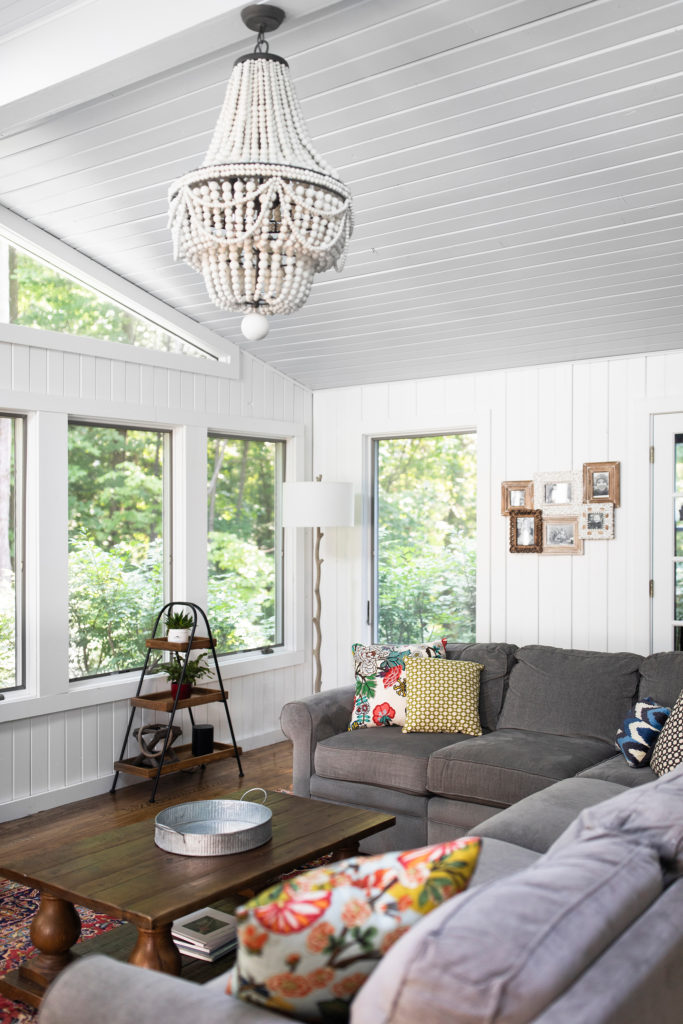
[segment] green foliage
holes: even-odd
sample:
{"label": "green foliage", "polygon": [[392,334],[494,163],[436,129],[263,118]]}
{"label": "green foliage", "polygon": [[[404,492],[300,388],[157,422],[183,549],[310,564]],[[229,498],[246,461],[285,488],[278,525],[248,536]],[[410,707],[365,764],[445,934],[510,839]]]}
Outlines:
{"label": "green foliage", "polygon": [[180,339],[167,334],[154,324],[134,314],[97,292],[24,252],[10,248],[10,282],[11,322],[41,329],[57,331],[71,335],[92,337],[159,350],[198,355],[198,350]]}
{"label": "green foliage", "polygon": [[461,434],[437,437],[388,439],[379,442],[378,465],[378,584],[379,606],[378,640],[389,643],[410,642],[421,643],[444,636],[453,641],[469,641],[475,638],[476,560],[476,452],[474,434]]}
{"label": "green foliage", "polygon": [[[204,659],[208,657],[208,652],[204,652],[196,658],[188,661],[184,671],[183,682],[193,686],[200,679],[211,675],[211,669]],[[179,683],[183,669],[185,658],[175,658],[159,667],[160,671],[165,671],[170,683]]]}
{"label": "green foliage", "polygon": [[188,629],[192,627],[194,620],[192,616],[188,613],[180,612],[173,612],[166,615],[166,623],[167,629]]}
{"label": "green foliage", "polygon": [[15,597],[13,580],[6,580],[0,583],[0,689],[14,688],[16,684],[15,675]]}
{"label": "green foliage", "polygon": [[279,642],[275,614],[277,583],[275,532],[275,507],[276,479],[282,460],[283,443],[233,438],[209,437],[207,450],[208,466],[207,507],[209,577],[208,613],[217,642],[217,650],[222,653],[256,648]]}
{"label": "green foliage", "polygon": [[70,677],[76,678],[129,669],[143,664],[145,653],[144,639],[151,635],[155,617],[163,600],[160,548],[159,539],[149,546],[142,557],[137,546],[121,543],[107,550],[99,546],[93,538],[82,533],[71,537],[69,560]]}

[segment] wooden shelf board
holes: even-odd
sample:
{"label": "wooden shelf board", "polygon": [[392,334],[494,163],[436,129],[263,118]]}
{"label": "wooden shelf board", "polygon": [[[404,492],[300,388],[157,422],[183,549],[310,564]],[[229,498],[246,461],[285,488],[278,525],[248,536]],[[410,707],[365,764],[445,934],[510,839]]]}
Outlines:
{"label": "wooden shelf board", "polygon": [[189,642],[185,643],[177,643],[168,641],[164,638],[152,639],[145,640],[146,647],[156,650],[165,650],[179,652],[185,652],[188,648],[193,649],[209,649],[215,645],[215,638],[213,642],[207,637],[202,637],[196,636],[190,646]]}
{"label": "wooden shelf board", "polygon": [[[174,696],[170,690],[166,690],[134,697],[130,701],[132,706],[171,713],[173,709]],[[177,706],[177,710],[222,701],[222,696],[220,690],[193,686],[192,697],[179,700]],[[228,695],[226,691],[226,699]]]}
{"label": "wooden shelf board", "polygon": [[[172,761],[167,760],[161,771],[162,776],[192,767],[217,761],[236,756],[235,748],[230,744],[226,744],[215,742],[213,753],[192,757],[191,744],[172,748],[174,753],[178,755],[178,760]],[[130,758],[113,763],[115,771],[125,772],[147,778],[155,778],[158,768],[133,763],[137,758]],[[242,749],[237,746],[237,753],[242,754]]]}

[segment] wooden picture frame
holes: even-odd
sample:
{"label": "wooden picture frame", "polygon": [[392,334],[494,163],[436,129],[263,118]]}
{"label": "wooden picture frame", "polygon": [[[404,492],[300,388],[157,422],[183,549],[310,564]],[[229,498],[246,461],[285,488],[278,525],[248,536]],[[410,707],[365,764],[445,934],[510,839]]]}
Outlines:
{"label": "wooden picture frame", "polygon": [[565,471],[546,472],[534,474],[533,480],[535,507],[540,509],[547,515],[577,515],[582,499],[582,477],[581,472],[570,470]]}
{"label": "wooden picture frame", "polygon": [[550,555],[572,555],[583,554],[583,541],[579,535],[579,518],[575,516],[544,516],[542,541],[543,547],[543,554]]}
{"label": "wooden picture frame", "polygon": [[615,507],[619,507],[620,501],[620,462],[595,462],[583,464],[583,503],[594,503],[607,502],[612,503]]}
{"label": "wooden picture frame", "polygon": [[501,514],[507,516],[512,509],[533,509],[534,505],[533,494],[533,481],[529,480],[521,481],[506,481],[501,484]]}
{"label": "wooden picture frame", "polygon": [[614,538],[614,504],[605,502],[606,503],[587,503],[581,506],[579,517],[579,536],[586,540],[605,540]]}
{"label": "wooden picture frame", "polygon": [[510,553],[540,553],[542,549],[542,523],[543,515],[540,510],[518,509],[511,509],[509,514]]}

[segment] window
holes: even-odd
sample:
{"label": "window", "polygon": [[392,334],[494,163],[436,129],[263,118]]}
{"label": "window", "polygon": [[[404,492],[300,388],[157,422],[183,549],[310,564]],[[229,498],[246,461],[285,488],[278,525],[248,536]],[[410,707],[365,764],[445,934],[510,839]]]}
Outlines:
{"label": "window", "polygon": [[[19,248],[9,245],[2,245],[7,251],[7,271],[9,278],[9,322],[21,325],[78,336],[85,336],[169,352],[213,358],[179,337],[167,333],[154,323],[132,312],[103,294]],[[0,295],[5,290],[0,286]]]}
{"label": "window", "polygon": [[281,487],[284,476],[285,442],[209,435],[208,442],[207,519],[208,531],[208,614],[217,642],[217,651],[222,654],[274,646],[283,643],[282,602],[282,530],[280,526]]}
{"label": "window", "polygon": [[382,439],[375,441],[375,607],[376,640],[389,643],[421,642],[446,637],[455,643],[475,640],[476,554],[476,442],[474,433],[462,433],[439,436]]}
{"label": "window", "polygon": [[20,418],[0,414],[0,690],[6,691],[19,689],[24,687],[22,630],[23,504],[23,424]]}
{"label": "window", "polygon": [[169,588],[170,523],[169,504],[169,432],[75,423],[69,425],[69,564],[70,678],[77,679],[133,669],[143,665],[146,637],[150,636],[156,614],[167,599]]}

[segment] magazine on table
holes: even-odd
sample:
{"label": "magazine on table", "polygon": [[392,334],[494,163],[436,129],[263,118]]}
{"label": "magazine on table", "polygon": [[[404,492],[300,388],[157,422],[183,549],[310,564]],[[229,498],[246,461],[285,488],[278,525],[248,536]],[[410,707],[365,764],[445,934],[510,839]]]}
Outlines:
{"label": "magazine on table", "polygon": [[177,949],[182,955],[209,962],[214,962],[234,951],[237,947],[237,940],[236,937],[223,945],[211,951],[209,951],[174,938],[174,941]]}
{"label": "magazine on table", "polygon": [[172,937],[183,945],[188,946],[205,953],[212,953],[236,941],[236,920],[234,915],[223,912],[210,907],[206,907],[177,919],[172,926]]}

